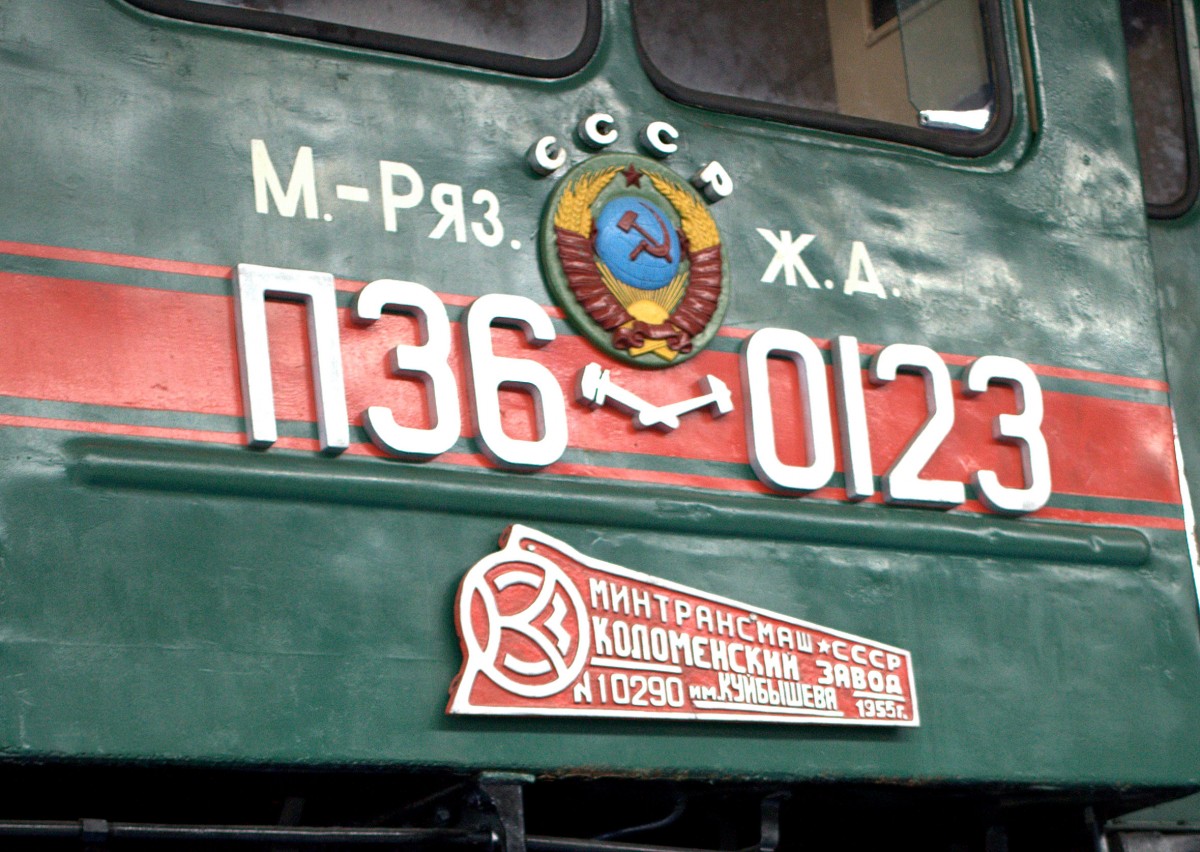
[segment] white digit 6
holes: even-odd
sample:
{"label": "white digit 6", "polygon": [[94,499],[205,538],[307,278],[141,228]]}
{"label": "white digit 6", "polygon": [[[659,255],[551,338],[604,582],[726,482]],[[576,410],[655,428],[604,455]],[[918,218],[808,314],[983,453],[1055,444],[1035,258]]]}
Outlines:
{"label": "white digit 6", "polygon": [[1023,514],[1038,510],[1046,504],[1051,493],[1051,477],[1047,444],[1040,428],[1044,412],[1040,386],[1036,375],[1028,365],[1014,358],[1003,356],[983,356],[974,361],[964,373],[963,390],[965,395],[974,396],[986,391],[991,380],[1012,385],[1017,402],[1018,414],[999,414],[993,424],[993,436],[998,440],[1008,439],[1021,442],[1025,488],[1014,488],[1002,485],[994,471],[988,470],[976,471],[972,480],[981,500],[994,511],[1010,514]]}
{"label": "white digit 6", "polygon": [[962,504],[966,498],[964,485],[960,482],[920,478],[920,473],[951,430],[955,419],[952,386],[949,371],[937,352],[928,347],[914,344],[892,344],[880,351],[870,364],[869,377],[874,384],[882,384],[895,380],[900,369],[921,374],[924,379],[928,417],[922,427],[911,440],[882,479],[882,488],[885,501],[889,503],[948,508]]}
{"label": "white digit 6", "polygon": [[[489,294],[477,298],[466,311],[462,322],[468,367],[472,415],[482,450],[499,465],[518,470],[531,470],[547,466],[561,458],[568,440],[565,404],[561,388],[554,376],[545,366],[530,360],[497,356],[493,351],[491,329],[495,322],[521,328],[528,342],[540,347],[556,338],[552,322],[544,309],[526,297],[504,294]],[[539,437],[533,440],[511,438],[503,431],[500,408],[499,391],[503,385],[521,385],[527,387],[533,396],[537,410]]]}
{"label": "white digit 6", "polygon": [[391,409],[383,406],[370,406],[363,414],[364,427],[374,443],[387,452],[407,459],[426,460],[449,450],[460,437],[461,421],[456,379],[448,364],[451,340],[450,325],[443,303],[429,288],[415,282],[382,279],[370,283],[356,295],[352,308],[353,317],[360,322],[373,322],[379,319],[385,306],[391,306],[416,315],[420,327],[422,343],[418,345],[397,345],[389,354],[390,369],[394,375],[414,375],[423,379],[433,426],[427,429],[397,425]]}

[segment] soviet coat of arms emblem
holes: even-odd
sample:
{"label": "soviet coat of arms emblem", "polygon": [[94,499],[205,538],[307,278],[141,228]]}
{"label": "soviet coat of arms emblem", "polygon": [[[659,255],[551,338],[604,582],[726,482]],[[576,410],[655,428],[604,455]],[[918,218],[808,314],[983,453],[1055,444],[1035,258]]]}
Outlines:
{"label": "soviet coat of arms emblem", "polygon": [[674,172],[643,156],[613,153],[596,156],[568,171],[551,197],[542,226],[540,250],[544,271],[553,295],[574,325],[600,348],[622,361],[644,367],[670,366],[700,351],[718,330],[727,305],[726,268],[719,231],[701,196]]}

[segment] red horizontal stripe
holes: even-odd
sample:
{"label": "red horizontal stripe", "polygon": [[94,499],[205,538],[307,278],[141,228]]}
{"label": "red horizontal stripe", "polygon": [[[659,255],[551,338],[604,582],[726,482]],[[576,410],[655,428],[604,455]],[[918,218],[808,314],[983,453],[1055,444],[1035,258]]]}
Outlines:
{"label": "red horizontal stripe", "polygon": [[1038,512],[1036,517],[1040,519],[1048,519],[1083,523],[1142,527],[1181,531],[1187,529],[1184,519],[1166,518],[1157,516],[1103,512],[1084,510],[1050,508]]}
{"label": "red horizontal stripe", "polygon": [[232,273],[232,267],[152,258],[133,255],[51,246],[9,241],[0,241],[0,253],[12,255],[49,259],[180,274],[204,277],[229,278]]}
{"label": "red horizontal stripe", "polygon": [[[102,435],[112,435],[155,438],[196,442],[230,444],[244,444],[243,435],[209,430],[200,430],[185,428],[146,426],[125,424],[0,414],[0,425],[17,428],[34,428]],[[311,441],[314,450],[318,449],[316,441]]]}
{"label": "red horizontal stripe", "polygon": [[[5,291],[5,311],[0,312],[0,393],[15,397],[241,417],[242,413],[232,298],[10,273],[0,275]],[[629,417],[609,407],[594,410],[568,404],[570,444],[580,450],[633,453],[743,464],[748,458],[737,356],[710,350],[670,371],[640,371],[604,360],[579,336],[564,336],[541,350],[530,349],[519,331],[497,328],[493,335],[497,354],[541,361],[569,396],[578,369],[592,359],[613,370],[613,379],[655,405],[695,396],[700,378],[709,373],[725,381],[733,393],[735,413],[715,420],[708,410],[688,414],[673,433],[634,429]],[[1165,406],[1062,393],[1045,393],[1047,436],[1056,491],[1093,496],[1179,503],[1169,408]],[[364,329],[349,321],[343,310],[341,331],[349,413],[355,422],[368,405],[388,404],[404,424],[422,426],[428,422],[423,383],[393,378],[385,366],[387,351],[398,342],[416,343],[416,322],[410,317],[391,314]],[[977,469],[993,469],[1007,485],[1023,482],[1019,448],[990,437],[996,415],[1016,410],[1011,388],[995,386],[973,399],[955,398],[956,426],[927,467],[923,476],[965,482]],[[271,301],[268,310],[278,415],[281,419],[312,422],[315,418],[304,308],[300,304]],[[886,471],[926,418],[924,384],[918,375],[901,375],[895,382],[865,388],[875,473]],[[796,374],[789,361],[771,361],[777,441],[785,461],[803,465],[805,428]],[[505,391],[504,428],[514,437],[534,437],[535,412],[528,394]],[[467,413],[465,372],[458,334],[454,334],[450,363],[458,380],[462,410]]]}
{"label": "red horizontal stripe", "polygon": [[[1029,363],[1030,368],[1038,375],[1081,381],[1093,382],[1156,391],[1169,392],[1169,384],[1165,381],[1043,365]],[[979,356],[948,353],[939,353],[940,357],[949,365],[958,366],[967,366]],[[860,343],[860,349],[865,354],[874,354],[883,349],[884,345],[869,343]],[[825,349],[830,347],[828,341],[818,341],[818,345]]]}
{"label": "red horizontal stripe", "polygon": [[[34,257],[218,278],[230,278],[233,267],[152,258],[140,256],[0,240],[0,254]],[[1169,383],[1159,380],[1044,365],[1029,364],[1037,374],[1072,380],[1095,382],[1162,392],[1169,392]],[[445,304],[464,307],[474,300],[473,296],[438,292],[439,296]],[[743,340],[755,330],[729,326],[718,330],[718,336]],[[334,280],[338,290],[357,293],[367,282],[338,278]],[[939,353],[948,364],[966,365],[976,357],[945,353]],[[564,319],[564,312],[555,305],[542,305],[548,314],[557,319]],[[883,348],[880,344],[861,343],[863,353],[872,354]],[[828,349],[831,341],[821,338],[813,338],[821,348]]]}
{"label": "red horizontal stripe", "polygon": [[1168,383],[1164,381],[1097,372],[1042,365],[1031,365],[1032,369],[1039,375],[1088,382],[1094,382],[1162,392],[1169,392],[1170,388]]}

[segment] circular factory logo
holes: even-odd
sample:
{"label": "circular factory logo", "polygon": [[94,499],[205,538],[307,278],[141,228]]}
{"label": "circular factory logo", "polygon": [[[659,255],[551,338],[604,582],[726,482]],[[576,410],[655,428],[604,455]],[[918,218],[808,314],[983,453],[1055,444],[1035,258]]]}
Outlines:
{"label": "circular factory logo", "polygon": [[490,555],[476,564],[461,582],[458,605],[458,629],[466,651],[469,695],[477,671],[506,692],[524,698],[541,698],[558,694],[575,681],[591,657],[590,628],[587,609],[580,591],[559,565],[537,554],[518,552],[515,559],[508,549]]}
{"label": "circular factory logo", "polygon": [[541,258],[550,290],[574,326],[604,351],[625,362],[644,367],[664,367],[678,363],[703,349],[718,329],[727,304],[726,269],[718,229],[701,196],[678,175],[651,159],[631,154],[605,154],[591,158],[568,172],[552,195],[541,228]]}

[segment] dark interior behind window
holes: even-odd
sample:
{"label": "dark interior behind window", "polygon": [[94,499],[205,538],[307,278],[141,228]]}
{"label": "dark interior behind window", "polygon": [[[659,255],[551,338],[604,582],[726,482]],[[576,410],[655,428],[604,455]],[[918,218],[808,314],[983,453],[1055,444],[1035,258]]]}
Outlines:
{"label": "dark interior behind window", "polygon": [[1177,0],[1122,0],[1121,9],[1128,61],[1131,93],[1146,205],[1149,215],[1162,218],[1179,215],[1191,206],[1197,193],[1196,142],[1190,85],[1183,37],[1182,14]]}
{"label": "dark interior behind window", "polygon": [[[835,108],[832,50],[825,0],[797,3],[792,0],[758,0],[753,6],[712,3],[692,4],[687,0],[650,0],[637,5],[636,17],[640,42],[656,66],[678,83],[693,89],[752,100],[830,110]],[[779,42],[780,26],[804,35],[803,49],[786,49]]]}
{"label": "dark interior behind window", "polygon": [[600,14],[598,0],[133,0],[136,4],[161,13],[205,22],[270,31],[392,51],[536,76],[561,77],[580,69],[595,49],[599,36]]}
{"label": "dark interior behind window", "polygon": [[897,6],[897,0],[870,0],[872,27],[878,29],[897,17],[898,13]]}

